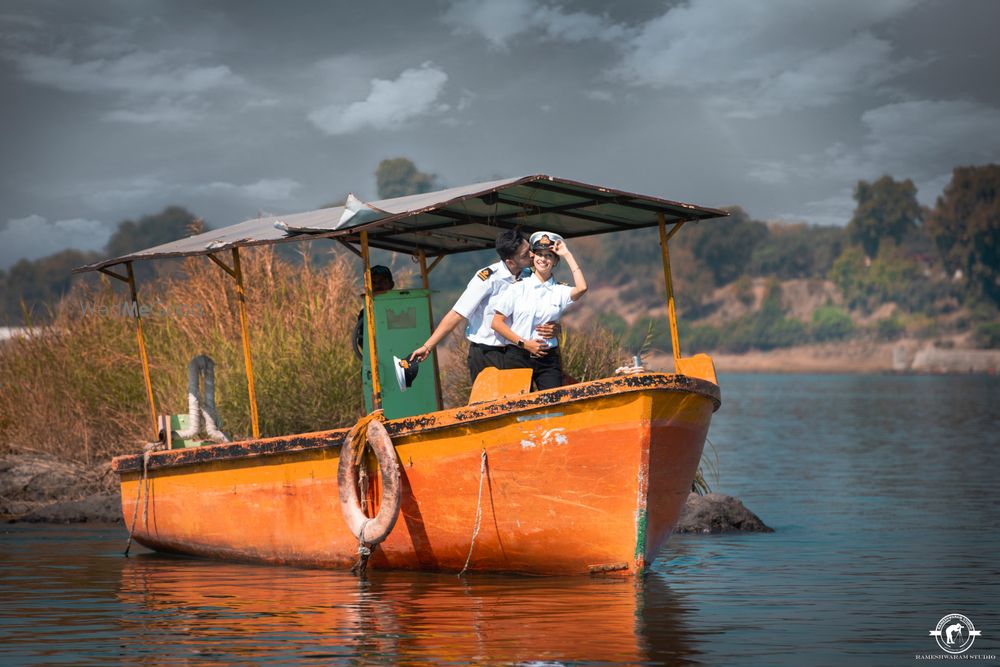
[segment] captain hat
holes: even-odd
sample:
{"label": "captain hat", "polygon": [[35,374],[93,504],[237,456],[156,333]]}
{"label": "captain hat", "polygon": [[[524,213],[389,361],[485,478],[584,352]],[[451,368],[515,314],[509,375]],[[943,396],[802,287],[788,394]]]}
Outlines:
{"label": "captain hat", "polygon": [[552,250],[555,244],[563,241],[563,237],[559,234],[553,232],[543,231],[538,231],[531,235],[529,241],[530,250],[534,252],[542,250]]}

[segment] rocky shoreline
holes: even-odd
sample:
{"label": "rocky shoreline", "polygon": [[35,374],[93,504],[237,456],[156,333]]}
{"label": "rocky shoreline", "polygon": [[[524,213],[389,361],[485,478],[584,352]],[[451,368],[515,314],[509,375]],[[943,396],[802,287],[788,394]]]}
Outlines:
{"label": "rocky shoreline", "polygon": [[[0,522],[51,523],[58,524],[89,523],[122,524],[121,502],[117,476],[111,470],[109,462],[93,468],[40,453],[23,453],[0,456]],[[675,532],[701,534],[733,532],[774,532],[736,498],[714,492],[701,496],[693,493],[689,496]]]}
{"label": "rocky shoreline", "polygon": [[28,452],[0,456],[0,520],[7,522],[64,523],[122,523],[118,477],[111,471],[110,462],[94,467],[60,459],[44,453]]}

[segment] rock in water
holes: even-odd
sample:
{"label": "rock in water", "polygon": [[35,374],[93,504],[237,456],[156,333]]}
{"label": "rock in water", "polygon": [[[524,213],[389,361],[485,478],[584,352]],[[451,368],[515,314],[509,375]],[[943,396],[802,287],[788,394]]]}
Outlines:
{"label": "rock in water", "polygon": [[113,523],[122,522],[119,494],[116,477],[111,473],[109,462],[90,468],[78,463],[39,453],[20,453],[0,457],[0,520],[61,523],[92,522]]}
{"label": "rock in water", "polygon": [[701,533],[744,532],[774,532],[772,528],[765,525],[758,516],[745,507],[738,498],[718,493],[711,493],[701,496],[692,492],[688,497],[674,533]]}
{"label": "rock in water", "polygon": [[122,523],[120,496],[101,494],[95,494],[81,500],[69,501],[62,501],[40,507],[35,508],[17,519],[20,521],[31,523],[82,523],[86,522],[107,523]]}

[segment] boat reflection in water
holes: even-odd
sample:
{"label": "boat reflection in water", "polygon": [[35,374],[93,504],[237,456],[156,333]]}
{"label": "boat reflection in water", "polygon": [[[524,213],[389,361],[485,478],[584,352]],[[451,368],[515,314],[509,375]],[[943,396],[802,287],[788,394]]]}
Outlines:
{"label": "boat reflection in water", "polygon": [[459,579],[453,575],[375,571],[365,582],[342,572],[212,562],[145,554],[125,561],[118,598],[130,612],[121,616],[121,643],[148,655],[151,662],[186,660],[293,662],[303,661],[396,664],[418,662],[495,663],[595,661],[603,664],[680,663],[696,660],[694,646],[684,626],[684,601],[655,574],[642,578],[532,578],[480,575]]}

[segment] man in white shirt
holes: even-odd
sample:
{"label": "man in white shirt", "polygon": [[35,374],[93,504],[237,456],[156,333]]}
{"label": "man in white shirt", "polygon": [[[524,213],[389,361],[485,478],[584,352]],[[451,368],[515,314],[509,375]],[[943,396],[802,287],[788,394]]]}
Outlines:
{"label": "man in white shirt", "polygon": [[[501,261],[479,270],[472,278],[463,293],[453,307],[443,318],[429,339],[411,355],[410,361],[424,361],[434,347],[438,344],[462,321],[466,321],[466,336],[469,341],[468,367],[473,381],[485,367],[504,368],[504,348],[507,342],[498,336],[492,328],[492,310],[488,305],[517,280],[523,270],[529,266],[531,260],[528,243],[518,229],[510,229],[499,234],[496,241],[496,249]],[[540,336],[547,338],[558,336],[558,325],[547,323],[537,327]]]}

